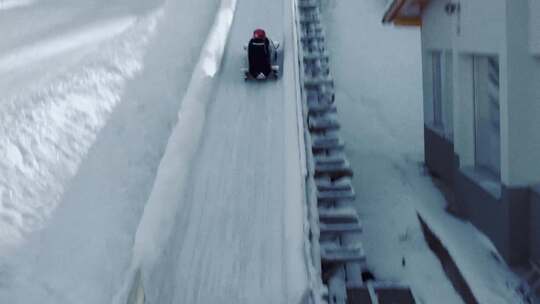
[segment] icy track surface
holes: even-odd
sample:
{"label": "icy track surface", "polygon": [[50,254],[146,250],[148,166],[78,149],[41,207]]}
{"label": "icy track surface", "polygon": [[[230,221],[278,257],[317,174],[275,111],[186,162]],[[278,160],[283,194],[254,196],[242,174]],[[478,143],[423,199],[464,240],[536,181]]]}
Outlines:
{"label": "icy track surface", "polygon": [[[178,128],[187,119],[193,120],[188,134],[177,129],[171,138],[142,222],[138,229],[134,260],[142,262],[143,287],[149,303],[299,303],[307,283],[303,249],[303,225],[304,219],[301,182],[292,51],[291,1],[224,0],[225,8],[221,16],[225,20],[236,1],[236,9],[221,69],[213,80],[215,69],[212,60],[220,56],[203,55],[182,106]],[[258,82],[244,82],[240,69],[245,59],[242,47],[255,27],[264,27],[272,38],[285,42],[285,68],[283,78],[278,81]],[[221,42],[220,33],[227,25],[217,24],[215,30],[216,40],[209,40],[204,51],[212,55]],[[170,176],[185,176],[184,168],[175,163],[175,158],[192,162],[186,185],[182,186],[183,178],[175,179]],[[161,242],[165,245],[161,251],[157,227],[163,234],[172,220],[170,238]],[[181,148],[186,136],[198,137],[193,140],[198,146]],[[207,88],[214,88],[213,94],[204,93]],[[199,129],[201,120],[205,122],[204,129]],[[192,148],[195,155],[185,155]],[[191,89],[199,93],[194,96]],[[255,16],[254,11],[262,12]]]}

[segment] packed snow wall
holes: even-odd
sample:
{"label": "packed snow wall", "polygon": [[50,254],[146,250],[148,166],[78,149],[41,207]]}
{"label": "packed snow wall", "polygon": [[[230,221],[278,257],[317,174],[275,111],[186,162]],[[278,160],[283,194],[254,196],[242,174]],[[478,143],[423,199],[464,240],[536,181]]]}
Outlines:
{"label": "packed snow wall", "polygon": [[137,230],[130,266],[123,287],[114,299],[114,303],[137,303],[144,302],[145,293],[151,293],[153,288],[161,289],[150,281],[144,281],[147,273],[151,273],[164,248],[168,248],[167,242],[171,235],[178,206],[178,198],[182,197],[192,162],[199,146],[206,117],[206,108],[211,99],[222,62],[222,57],[226,46],[236,7],[236,0],[223,0],[221,4],[215,21],[204,46],[183,100],[178,116],[178,122],[169,139],[165,153],[160,163],[154,186]]}

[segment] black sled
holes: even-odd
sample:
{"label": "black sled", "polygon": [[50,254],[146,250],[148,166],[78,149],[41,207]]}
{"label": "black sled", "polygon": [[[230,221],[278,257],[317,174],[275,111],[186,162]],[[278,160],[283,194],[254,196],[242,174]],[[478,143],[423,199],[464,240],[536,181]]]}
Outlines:
{"label": "black sled", "polygon": [[247,67],[242,69],[245,81],[252,80],[257,80],[278,79],[280,72],[280,67],[277,63],[278,55],[279,43],[267,39],[263,40],[256,39],[252,39],[248,45],[244,47],[247,57]]}

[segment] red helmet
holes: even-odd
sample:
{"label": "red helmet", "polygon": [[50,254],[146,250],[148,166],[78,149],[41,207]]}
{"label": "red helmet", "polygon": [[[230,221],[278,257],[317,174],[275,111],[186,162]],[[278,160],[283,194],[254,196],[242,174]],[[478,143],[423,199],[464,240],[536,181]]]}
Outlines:
{"label": "red helmet", "polygon": [[266,38],[266,34],[264,30],[262,29],[256,29],[253,33],[253,38],[260,39],[264,39]]}

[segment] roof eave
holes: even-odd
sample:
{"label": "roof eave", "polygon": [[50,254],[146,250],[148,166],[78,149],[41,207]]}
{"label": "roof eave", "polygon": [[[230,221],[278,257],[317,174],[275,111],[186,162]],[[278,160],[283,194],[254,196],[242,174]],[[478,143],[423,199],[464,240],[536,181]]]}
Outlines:
{"label": "roof eave", "polygon": [[[429,0],[393,0],[389,5],[385,12],[382,22],[386,24],[393,23],[394,25],[411,26],[421,26],[421,15],[424,7],[428,4]],[[412,14],[408,13],[408,14],[403,11],[410,7],[410,5],[418,5],[419,12]]]}
{"label": "roof eave", "polygon": [[383,23],[392,23],[395,18],[405,3],[405,0],[393,0],[390,4],[388,8],[387,8],[383,17]]}
{"label": "roof eave", "polygon": [[410,26],[419,27],[423,24],[422,23],[421,17],[398,17],[393,20],[393,24],[394,24],[398,26]]}

